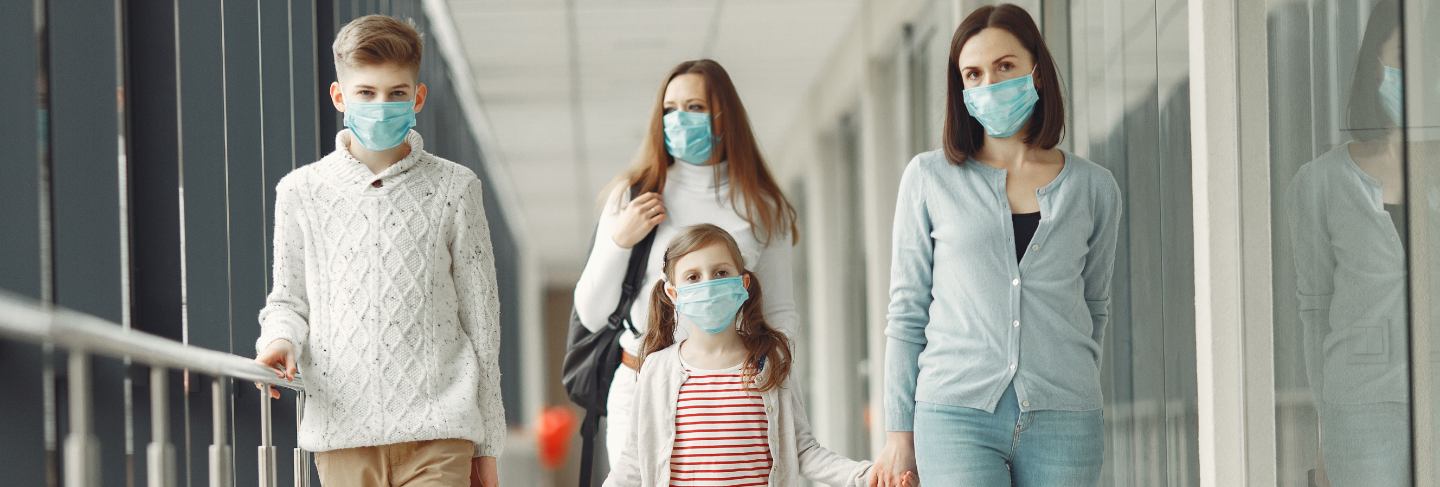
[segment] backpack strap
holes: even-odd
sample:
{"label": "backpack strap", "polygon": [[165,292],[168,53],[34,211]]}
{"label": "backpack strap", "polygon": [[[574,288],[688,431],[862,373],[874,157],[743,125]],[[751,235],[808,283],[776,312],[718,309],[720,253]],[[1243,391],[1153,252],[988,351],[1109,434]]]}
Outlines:
{"label": "backpack strap", "polygon": [[579,472],[579,487],[591,487],[593,483],[594,460],[595,454],[595,441],[598,431],[598,426],[601,415],[594,411],[587,410],[580,429],[582,440],[581,465]]}
{"label": "backpack strap", "polygon": [[[612,328],[619,328],[623,327],[638,337],[640,333],[631,320],[631,308],[641,289],[642,282],[645,276],[651,251],[658,228],[658,224],[639,242],[632,248],[625,277],[621,287],[621,296],[616,309],[608,318],[607,325]],[[636,182],[630,189],[630,198],[632,199],[642,192],[641,182]]]}

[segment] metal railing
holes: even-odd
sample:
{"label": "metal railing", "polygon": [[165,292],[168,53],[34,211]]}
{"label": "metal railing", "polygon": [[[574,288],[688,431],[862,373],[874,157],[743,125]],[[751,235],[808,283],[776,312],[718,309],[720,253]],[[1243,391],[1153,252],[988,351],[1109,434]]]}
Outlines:
{"label": "metal railing", "polygon": [[[151,367],[151,415],[152,441],[147,447],[147,478],[149,487],[171,487],[176,485],[177,466],[174,446],[168,443],[169,429],[166,374],[170,370],[183,370],[212,376],[213,444],[209,446],[209,486],[231,487],[233,464],[226,428],[227,380],[242,380],[261,384],[261,443],[258,449],[260,487],[276,487],[276,448],[272,441],[271,391],[276,386],[297,391],[297,429],[304,409],[303,383],[299,377],[293,382],[276,377],[274,372],[250,359],[236,355],[184,344],[158,336],[126,329],[115,323],[86,314],[48,306],[40,302],[0,292],[0,338],[50,345],[68,350],[69,431],[63,443],[63,461],[66,487],[99,485],[99,439],[94,435],[91,414],[90,359],[96,355],[125,359]],[[309,486],[309,452],[294,448],[295,487]]]}

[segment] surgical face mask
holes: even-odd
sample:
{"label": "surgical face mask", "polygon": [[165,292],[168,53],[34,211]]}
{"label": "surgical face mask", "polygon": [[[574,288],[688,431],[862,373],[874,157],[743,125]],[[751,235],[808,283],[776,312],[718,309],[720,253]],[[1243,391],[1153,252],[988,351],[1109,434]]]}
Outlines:
{"label": "surgical face mask", "polygon": [[734,321],[741,306],[750,297],[741,277],[730,277],[676,287],[675,303],[676,313],[687,318],[699,328],[709,334],[717,334],[723,331]]}
{"label": "surgical face mask", "polygon": [[408,131],[417,123],[413,100],[401,102],[353,102],[345,104],[345,125],[357,141],[368,150],[379,152],[393,148],[403,143]]}
{"label": "surgical face mask", "polygon": [[1033,73],[1024,76],[988,85],[963,90],[962,94],[965,105],[971,115],[980,122],[989,136],[997,138],[1007,138],[1016,134],[1030,117],[1039,98],[1034,86]]}
{"label": "surgical face mask", "polygon": [[1402,69],[1383,65],[1383,74],[1379,89],[1380,98],[1383,110],[1393,123],[1398,127],[1403,125],[1403,112],[1404,106]]}
{"label": "surgical face mask", "polygon": [[690,112],[675,110],[662,117],[665,142],[668,153],[675,158],[694,165],[704,165],[710,158],[713,147],[713,138],[711,124],[711,117],[708,113]]}

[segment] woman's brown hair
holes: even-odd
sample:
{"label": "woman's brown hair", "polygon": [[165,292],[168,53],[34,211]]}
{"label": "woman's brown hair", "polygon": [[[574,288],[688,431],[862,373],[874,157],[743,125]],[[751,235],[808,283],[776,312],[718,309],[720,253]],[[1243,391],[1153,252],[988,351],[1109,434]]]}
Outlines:
{"label": "woman's brown hair", "polygon": [[985,135],[983,126],[969,114],[964,102],[963,93],[965,86],[958,64],[958,56],[965,43],[986,28],[999,28],[1015,36],[1031,55],[1035,63],[1034,79],[1037,84],[1039,99],[1024,129],[1025,145],[1049,149],[1055,147],[1063,136],[1065,125],[1064,103],[1057,68],[1040,32],[1030,15],[1020,7],[1012,4],[979,7],[963,20],[953,35],[948,61],[946,115],[943,131],[943,142],[946,158],[956,165],[978,152],[984,143]]}
{"label": "woman's brown hair", "polygon": [[[737,243],[729,233],[715,225],[703,224],[686,228],[670,241],[665,253],[662,268],[665,278],[653,287],[648,329],[644,336],[642,362],[644,357],[673,345],[677,324],[674,302],[665,289],[666,282],[673,282],[676,262],[682,257],[693,252],[716,245],[722,246],[728,251],[735,263],[743,268],[744,261]],[[790,372],[792,360],[791,347],[788,337],[771,326],[764,318],[762,290],[759,279],[747,270],[741,274],[747,276],[749,297],[742,305],[737,315],[738,325],[737,331],[747,352],[743,370],[750,377],[758,376],[762,366],[766,372],[757,384],[757,390],[768,391],[784,383]]]}
{"label": "woman's brown hair", "polygon": [[1382,47],[1387,41],[1400,35],[1402,7],[1398,0],[1383,0],[1373,5],[1366,27],[1356,62],[1356,69],[1353,76],[1348,113],[1348,128],[1358,140],[1373,140],[1382,137],[1398,126],[1384,111],[1380,91],[1383,69],[1381,59]]}
{"label": "woman's brown hair", "polygon": [[[745,109],[730,77],[721,65],[709,58],[682,62],[671,70],[660,85],[645,136],[634,165],[622,179],[628,188],[639,182],[644,191],[664,192],[668,168],[676,162],[665,147],[663,124],[665,91],[671,81],[684,74],[696,74],[704,78],[715,144],[710,162],[727,161],[731,203],[734,208],[743,210],[742,216],[749,222],[758,240],[768,245],[775,236],[790,235],[792,245],[799,240],[796,211],[784,196],[761,155]],[[721,176],[719,166],[715,165],[716,178]]]}

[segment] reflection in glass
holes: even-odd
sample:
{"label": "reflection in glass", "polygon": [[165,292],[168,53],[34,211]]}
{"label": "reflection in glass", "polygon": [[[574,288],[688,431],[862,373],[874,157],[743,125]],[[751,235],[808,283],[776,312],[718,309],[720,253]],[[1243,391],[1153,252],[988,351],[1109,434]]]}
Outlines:
{"label": "reflection in glass", "polygon": [[1352,138],[1300,167],[1289,187],[1290,226],[1305,373],[1319,418],[1320,463],[1314,483],[1335,486],[1405,486],[1411,483],[1409,390],[1404,183],[1402,131],[1403,109],[1399,2],[1387,0],[1378,3],[1369,16],[1356,60],[1347,111],[1347,134]]}

